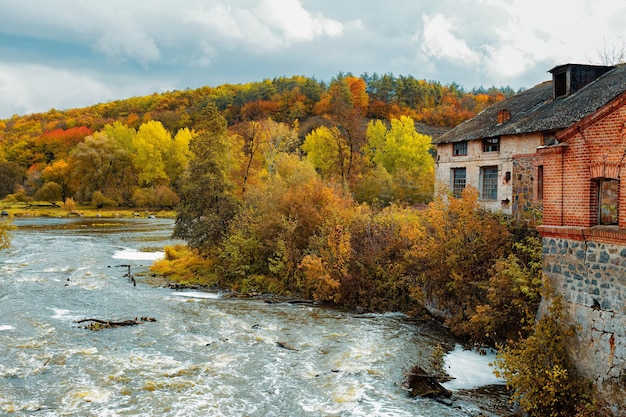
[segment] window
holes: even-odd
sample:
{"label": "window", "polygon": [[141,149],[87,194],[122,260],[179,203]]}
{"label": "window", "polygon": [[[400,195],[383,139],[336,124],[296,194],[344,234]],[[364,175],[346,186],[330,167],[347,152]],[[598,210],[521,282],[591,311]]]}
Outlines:
{"label": "window", "polygon": [[598,197],[599,203],[599,224],[604,225],[618,225],[618,207],[619,185],[619,181],[612,179],[601,179],[599,185],[599,193]]}
{"label": "window", "polygon": [[548,146],[553,145],[557,143],[556,138],[556,133],[554,132],[545,132],[543,135],[543,144],[544,146]]}
{"label": "window", "polygon": [[543,166],[537,166],[537,176],[536,174],[537,180],[536,200],[543,200],[544,188],[544,181]]}
{"label": "window", "polygon": [[554,94],[555,98],[567,95],[567,71],[562,71],[559,73],[553,73],[554,90]]}
{"label": "window", "polygon": [[457,142],[453,144],[453,155],[456,156],[467,155],[467,142],[463,141],[465,142]]}
{"label": "window", "polygon": [[492,167],[482,167],[480,172],[481,176],[481,199],[486,200],[497,200],[498,176],[498,166]]}
{"label": "window", "polygon": [[500,150],[500,139],[498,138],[489,138],[483,140],[483,152],[499,152]]}
{"label": "window", "polygon": [[462,193],[466,186],[466,168],[452,168],[452,192],[455,197],[460,198]]}

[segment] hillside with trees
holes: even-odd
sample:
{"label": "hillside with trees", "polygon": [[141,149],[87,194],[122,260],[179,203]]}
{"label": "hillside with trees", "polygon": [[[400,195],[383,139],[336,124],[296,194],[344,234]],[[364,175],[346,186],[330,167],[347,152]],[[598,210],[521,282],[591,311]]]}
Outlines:
{"label": "hillside with trees", "polygon": [[[409,202],[429,200],[428,190],[407,191],[409,184],[396,192],[385,192],[380,196],[364,185],[376,181],[387,181],[379,168],[382,156],[366,155],[366,132],[368,121],[379,120],[387,125],[403,116],[409,117],[427,134],[451,127],[472,116],[487,106],[514,93],[510,88],[466,91],[456,84],[447,85],[406,76],[366,74],[361,77],[340,74],[328,84],[302,76],[284,77],[248,83],[168,92],[98,104],[85,108],[18,116],[0,121],[0,199],[9,195],[18,200],[64,200],[69,198],[102,206],[147,207],[172,207],[178,204],[180,180],[189,158],[188,144],[201,128],[203,115],[208,105],[214,106],[227,121],[232,174],[244,175],[237,179],[244,193],[257,164],[261,148],[272,146],[275,157],[280,151],[307,157],[327,181],[339,179],[347,184],[359,200],[367,201],[379,197],[384,201],[407,198]],[[390,168],[388,155],[385,170],[391,169],[396,177],[409,175],[403,167]],[[320,158],[332,158],[332,166],[319,166]],[[301,148],[309,134],[313,134],[305,148]],[[381,135],[383,127],[379,123],[376,134]]]}

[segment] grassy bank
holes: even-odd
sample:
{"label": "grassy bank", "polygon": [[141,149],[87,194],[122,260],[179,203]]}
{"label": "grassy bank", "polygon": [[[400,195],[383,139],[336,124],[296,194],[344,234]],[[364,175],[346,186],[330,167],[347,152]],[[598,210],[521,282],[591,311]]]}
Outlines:
{"label": "grassy bank", "polygon": [[16,202],[0,201],[0,211],[5,215],[16,217],[86,217],[125,218],[148,217],[152,216],[162,218],[175,218],[175,210],[167,210],[133,207],[135,208],[113,207],[97,207],[93,205],[83,204],[75,204],[71,210],[64,208],[60,202]]}

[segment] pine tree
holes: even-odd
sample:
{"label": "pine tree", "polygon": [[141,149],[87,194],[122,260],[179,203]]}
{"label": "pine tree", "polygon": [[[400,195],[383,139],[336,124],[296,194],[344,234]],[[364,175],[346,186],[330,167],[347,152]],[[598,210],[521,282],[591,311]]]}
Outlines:
{"label": "pine tree", "polygon": [[219,113],[216,107],[211,104],[204,109],[202,119],[197,123],[198,135],[189,143],[193,155],[190,160],[187,173],[179,191],[181,201],[177,211],[177,217],[173,236],[186,240],[190,247],[197,249],[202,253],[208,253],[219,244],[227,231],[230,222],[239,210],[240,201],[233,195],[233,185],[228,179],[225,173],[227,160],[226,121]]}

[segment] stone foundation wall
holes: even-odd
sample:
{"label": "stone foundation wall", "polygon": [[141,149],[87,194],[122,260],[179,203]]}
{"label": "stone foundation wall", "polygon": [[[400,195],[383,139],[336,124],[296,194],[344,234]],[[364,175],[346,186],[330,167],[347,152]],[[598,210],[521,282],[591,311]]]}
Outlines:
{"label": "stone foundation wall", "polygon": [[555,291],[563,296],[566,313],[577,326],[577,337],[570,350],[580,373],[594,382],[600,391],[610,403],[615,404],[616,410],[626,413],[626,246],[613,244],[559,238],[543,237],[544,272],[551,281]]}

